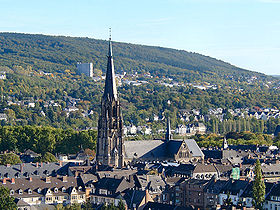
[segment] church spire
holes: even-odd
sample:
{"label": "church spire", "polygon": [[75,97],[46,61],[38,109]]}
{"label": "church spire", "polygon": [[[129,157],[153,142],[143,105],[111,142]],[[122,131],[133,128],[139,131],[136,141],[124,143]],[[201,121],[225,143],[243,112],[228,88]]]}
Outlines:
{"label": "church spire", "polygon": [[112,46],[111,37],[111,30],[110,28],[109,46],[109,48],[107,58],[108,58],[107,63],[107,68],[105,84],[105,88],[104,92],[103,97],[106,98],[108,97],[111,101],[113,99],[117,100],[117,90],[115,76],[113,58]]}

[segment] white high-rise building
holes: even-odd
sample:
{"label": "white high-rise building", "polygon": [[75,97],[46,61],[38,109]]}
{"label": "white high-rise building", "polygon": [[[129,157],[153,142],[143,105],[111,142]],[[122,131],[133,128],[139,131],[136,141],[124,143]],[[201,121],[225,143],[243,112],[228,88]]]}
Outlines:
{"label": "white high-rise building", "polygon": [[78,62],[77,65],[77,69],[79,74],[84,74],[84,75],[89,77],[93,77],[93,64],[91,63],[84,63]]}

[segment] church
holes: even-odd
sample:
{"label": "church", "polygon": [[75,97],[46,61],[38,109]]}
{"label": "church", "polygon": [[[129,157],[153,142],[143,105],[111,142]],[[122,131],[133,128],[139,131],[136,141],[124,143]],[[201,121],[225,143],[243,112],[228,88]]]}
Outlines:
{"label": "church", "polygon": [[123,134],[123,122],[120,103],[117,90],[113,59],[112,42],[110,37],[109,42],[109,47],[107,59],[107,67],[104,92],[101,101],[101,111],[99,116],[98,125],[97,151],[96,158],[97,164],[101,165],[110,166],[116,168],[122,168],[134,161],[173,161],[185,163],[190,162],[204,161],[204,155],[197,144],[195,140],[191,139],[181,140],[173,140],[171,135],[170,122],[167,123],[167,130],[165,140],[153,140],[131,141],[124,141]]}

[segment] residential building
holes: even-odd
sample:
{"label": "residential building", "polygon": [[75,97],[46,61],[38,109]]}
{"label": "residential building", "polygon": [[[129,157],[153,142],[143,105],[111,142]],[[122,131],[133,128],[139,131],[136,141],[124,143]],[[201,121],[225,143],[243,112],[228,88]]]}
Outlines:
{"label": "residential building", "polygon": [[84,63],[78,62],[77,65],[77,71],[79,74],[83,74],[88,77],[93,77],[93,63]]}

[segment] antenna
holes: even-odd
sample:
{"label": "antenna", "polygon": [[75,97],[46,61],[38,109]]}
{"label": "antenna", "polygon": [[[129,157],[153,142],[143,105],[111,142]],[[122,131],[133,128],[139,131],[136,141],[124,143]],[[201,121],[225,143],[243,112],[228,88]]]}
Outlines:
{"label": "antenna", "polygon": [[109,39],[111,42],[111,28],[109,28]]}

